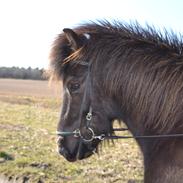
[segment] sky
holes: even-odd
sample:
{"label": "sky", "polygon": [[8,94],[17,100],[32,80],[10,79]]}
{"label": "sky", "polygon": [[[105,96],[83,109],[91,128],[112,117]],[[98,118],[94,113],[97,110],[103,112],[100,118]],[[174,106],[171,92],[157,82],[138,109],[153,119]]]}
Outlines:
{"label": "sky", "polygon": [[136,20],[143,25],[146,23],[153,25],[158,28],[163,28],[172,29],[176,32],[183,32],[183,0],[15,0],[0,0],[0,66],[5,66],[9,67],[14,66],[26,68],[30,66],[33,68],[39,67],[40,68],[47,68],[49,61],[49,55],[52,43],[57,35],[62,32],[63,28],[73,28],[80,24],[101,19],[125,21],[127,22]]}

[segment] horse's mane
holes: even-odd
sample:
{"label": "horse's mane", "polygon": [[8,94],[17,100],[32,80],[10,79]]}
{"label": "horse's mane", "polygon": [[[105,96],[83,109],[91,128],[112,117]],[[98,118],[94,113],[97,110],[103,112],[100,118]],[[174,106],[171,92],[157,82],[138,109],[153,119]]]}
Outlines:
{"label": "horse's mane", "polygon": [[104,87],[108,87],[108,92],[111,94],[116,95],[125,114],[130,116],[138,122],[142,123],[147,128],[152,131],[154,129],[159,132],[170,133],[176,129],[183,130],[182,116],[183,104],[182,99],[183,91],[183,44],[181,35],[177,36],[173,32],[169,32],[165,30],[163,32],[157,31],[154,27],[150,26],[143,27],[136,23],[129,24],[116,22],[115,23],[103,22],[85,24],[74,29],[75,32],[79,35],[89,34],[90,38],[84,46],[75,52],[71,54],[66,38],[64,34],[60,34],[55,41],[51,53],[51,60],[50,65],[52,77],[60,78],[64,72],[65,68],[65,61],[68,57],[72,59],[75,58],[92,61],[94,66],[106,68],[101,71],[101,72],[106,75],[104,82]]}

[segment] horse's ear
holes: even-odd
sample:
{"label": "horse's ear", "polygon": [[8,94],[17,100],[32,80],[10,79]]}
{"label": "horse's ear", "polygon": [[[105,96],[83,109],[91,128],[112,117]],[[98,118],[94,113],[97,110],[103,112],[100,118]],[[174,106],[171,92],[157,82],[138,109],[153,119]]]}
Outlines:
{"label": "horse's ear", "polygon": [[66,28],[62,30],[64,31],[62,32],[64,32],[67,39],[71,47],[71,49],[73,49],[75,51],[79,48],[81,43],[79,42],[81,42],[79,36],[71,29]]}

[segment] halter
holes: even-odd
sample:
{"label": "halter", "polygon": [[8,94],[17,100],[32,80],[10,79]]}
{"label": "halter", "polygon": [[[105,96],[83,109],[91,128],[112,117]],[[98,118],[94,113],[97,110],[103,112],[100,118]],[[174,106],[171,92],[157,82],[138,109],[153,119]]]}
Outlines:
{"label": "halter", "polygon": [[89,109],[85,117],[86,122],[85,129],[87,133],[88,131],[87,135],[90,137],[83,136],[82,131],[81,133],[82,123],[82,116],[84,109],[84,107],[86,99],[87,94],[91,95],[90,91],[91,85],[91,81],[90,74],[91,64],[90,64],[86,62],[78,62],[79,65],[87,66],[88,70],[86,81],[86,85],[85,88],[81,105],[81,108],[79,118],[80,124],[79,128],[71,132],[67,131],[57,131],[56,134],[63,137],[66,136],[73,136],[77,138],[79,137],[85,142],[90,142],[94,140],[94,139],[103,140],[104,140],[105,136],[105,134],[97,135],[95,134],[93,129],[91,127],[91,123],[93,115],[92,112],[92,108],[91,103],[90,101]]}
{"label": "halter", "polygon": [[[82,133],[81,131],[82,125],[82,116],[84,109],[84,105],[86,100],[87,90],[89,93],[91,97],[90,87],[91,89],[91,80],[90,76],[91,68],[91,64],[82,61],[77,63],[80,65],[86,66],[88,67],[88,71],[86,81],[86,85],[82,100],[80,114],[79,116],[80,124],[79,128],[71,132],[72,131],[57,131],[56,134],[63,137],[66,136],[74,136],[74,137],[82,139],[85,143],[90,142],[96,139],[102,141],[106,139],[132,139],[130,138],[137,139],[147,139],[166,138],[170,138],[183,137],[183,134],[167,134],[159,135],[161,134],[155,135],[136,135],[130,136],[124,135],[126,136],[108,135],[103,134],[97,135],[95,134],[93,129],[91,127],[92,118],[93,116],[92,111],[91,100],[90,102],[89,109],[85,117],[86,122],[85,126],[85,130],[89,133],[86,134],[90,136],[86,138]],[[113,131],[127,131],[130,129],[126,128],[113,128]]]}

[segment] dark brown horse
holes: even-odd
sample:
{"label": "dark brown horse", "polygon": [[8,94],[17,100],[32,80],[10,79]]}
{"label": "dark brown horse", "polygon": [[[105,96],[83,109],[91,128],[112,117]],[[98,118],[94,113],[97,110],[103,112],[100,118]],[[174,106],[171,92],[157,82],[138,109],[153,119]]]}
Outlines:
{"label": "dark brown horse", "polygon": [[[106,137],[110,137],[113,133],[113,120],[123,121],[134,136],[179,134],[183,134],[183,42],[177,38],[175,34],[166,32],[161,33],[150,26],[142,27],[136,23],[134,24],[100,22],[87,24],[73,29],[64,29],[55,41],[51,53],[50,71],[52,79],[60,79],[63,83],[63,106],[58,128],[59,140],[58,144],[60,153],[69,161],[86,158],[93,154],[99,143]],[[144,156],[144,178],[146,183],[176,183],[183,182],[183,138],[179,137],[170,137],[166,138],[141,138],[136,140]]]}

